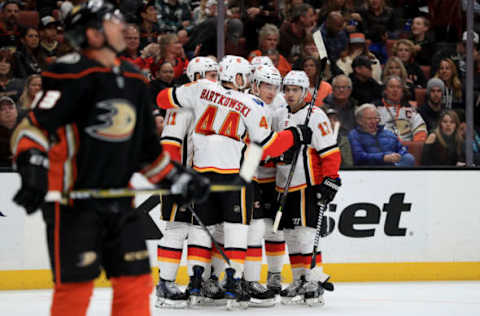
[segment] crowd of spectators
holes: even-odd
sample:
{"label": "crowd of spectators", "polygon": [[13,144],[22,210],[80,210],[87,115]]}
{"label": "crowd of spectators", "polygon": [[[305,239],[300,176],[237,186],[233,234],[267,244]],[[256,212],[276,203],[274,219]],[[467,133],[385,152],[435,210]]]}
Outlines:
{"label": "crowd of spectators", "polygon": [[[305,70],[310,80],[309,98],[313,93],[317,76],[322,78],[316,105],[324,108],[331,121],[340,125],[338,136],[345,167],[360,165],[463,165],[465,161],[465,83],[466,63],[465,0],[225,0],[225,54],[237,54],[252,60],[255,56],[268,56],[284,77],[291,70]],[[159,90],[187,82],[185,71],[189,61],[195,56],[217,56],[217,0],[111,0],[122,12],[128,24],[125,30],[127,48],[120,57],[138,66],[149,81],[153,100]],[[71,51],[63,36],[63,19],[72,7],[87,0],[54,1],[24,0],[0,1],[0,165],[9,165],[8,139],[12,124],[29,109],[36,92],[41,89],[41,72],[59,57]],[[475,25],[474,42],[475,77],[474,88],[474,123],[475,133],[473,148],[476,164],[480,164],[480,55],[478,51],[480,25]],[[328,63],[323,68],[312,34],[319,30],[328,54]],[[408,153],[411,146],[424,148],[414,157]],[[480,4],[476,0],[474,14],[480,15]]]}

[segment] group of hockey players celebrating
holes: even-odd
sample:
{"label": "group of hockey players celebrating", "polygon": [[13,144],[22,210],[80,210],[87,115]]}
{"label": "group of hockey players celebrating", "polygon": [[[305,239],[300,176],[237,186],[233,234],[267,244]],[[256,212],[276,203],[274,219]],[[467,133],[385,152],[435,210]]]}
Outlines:
{"label": "group of hockey players celebrating", "polygon": [[[208,57],[196,57],[188,64],[187,75],[191,82],[179,87],[165,89],[157,95],[157,106],[167,110],[161,140],[162,145],[172,158],[208,178],[211,183],[232,183],[236,180],[249,143],[254,142],[263,148],[262,161],[251,184],[245,184],[240,191],[211,192],[204,202],[180,205],[171,197],[162,197],[161,218],[164,225],[164,235],[158,246],[159,282],[156,287],[157,307],[177,308],[209,304],[227,304],[227,308],[254,306],[273,306],[278,302],[277,294],[283,304],[323,305],[323,290],[333,290],[333,285],[322,269],[320,247],[316,248],[317,255],[313,256],[313,243],[319,218],[319,209],[333,199],[341,184],[338,173],[341,157],[332,128],[327,116],[321,108],[313,106],[311,116],[306,120],[310,104],[305,101],[310,81],[303,71],[291,71],[283,78],[268,57],[255,57],[250,63],[242,57],[227,55],[219,63]],[[185,239],[188,245],[188,270],[190,281],[184,292],[175,283]],[[284,207],[279,230],[274,232],[273,223],[278,207],[278,195],[285,190],[293,158],[299,151]],[[282,290],[281,273],[284,263],[286,244],[294,280]],[[268,266],[267,286],[260,283],[263,243]],[[202,223],[195,221],[192,211],[200,218]],[[211,234],[219,246],[220,250],[212,243]],[[228,257],[230,263],[226,264],[221,252]],[[224,279],[220,281],[220,274],[225,271]],[[311,264],[314,257],[317,264]]]}

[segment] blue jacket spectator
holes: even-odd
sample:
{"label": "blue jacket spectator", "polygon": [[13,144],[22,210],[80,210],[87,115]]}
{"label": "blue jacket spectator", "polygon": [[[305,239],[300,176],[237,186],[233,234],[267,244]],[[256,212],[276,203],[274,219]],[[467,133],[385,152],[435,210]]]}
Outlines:
{"label": "blue jacket spectator", "polygon": [[414,157],[408,153],[406,147],[402,145],[395,134],[390,131],[384,129],[384,126],[378,125],[379,119],[375,106],[371,104],[364,104],[355,111],[355,114],[358,126],[349,133],[348,138],[351,145],[353,158],[355,165],[387,165],[402,166],[406,167],[414,165],[415,161]]}

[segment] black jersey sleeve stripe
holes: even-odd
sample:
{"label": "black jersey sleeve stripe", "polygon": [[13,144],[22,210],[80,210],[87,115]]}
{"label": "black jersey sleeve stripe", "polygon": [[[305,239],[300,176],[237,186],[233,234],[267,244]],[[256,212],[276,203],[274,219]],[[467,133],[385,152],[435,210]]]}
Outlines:
{"label": "black jersey sleeve stripe", "polygon": [[317,151],[317,152],[320,156],[321,154],[337,147],[339,146],[336,144],[329,146]]}

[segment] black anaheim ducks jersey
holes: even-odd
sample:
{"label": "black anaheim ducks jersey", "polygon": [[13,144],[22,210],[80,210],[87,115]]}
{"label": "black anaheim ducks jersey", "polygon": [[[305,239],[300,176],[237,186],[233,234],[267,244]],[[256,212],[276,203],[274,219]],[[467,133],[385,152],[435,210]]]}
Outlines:
{"label": "black anaheim ducks jersey", "polygon": [[[133,173],[139,171],[143,166],[147,177],[160,179],[159,174],[168,163],[163,154],[159,140],[155,132],[151,98],[144,76],[129,63],[119,61],[117,67],[108,68],[85,56],[75,53],[61,58],[46,71],[42,73],[43,91],[37,95],[33,103],[34,108],[28,115],[29,123],[49,135],[49,146],[47,150],[50,158],[49,189],[64,192],[72,189],[93,188],[126,188]],[[32,132],[29,136],[25,127],[22,134],[22,128],[12,139],[12,148],[16,154],[30,147],[37,147],[43,141]]]}

